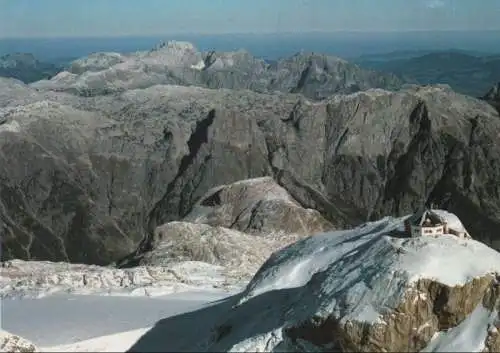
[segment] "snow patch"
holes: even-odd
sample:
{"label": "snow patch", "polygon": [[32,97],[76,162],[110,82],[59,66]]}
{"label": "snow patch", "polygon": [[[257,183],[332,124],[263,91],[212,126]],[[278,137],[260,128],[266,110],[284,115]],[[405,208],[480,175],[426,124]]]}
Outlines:
{"label": "snow patch", "polygon": [[125,352],[129,350],[137,340],[152,328],[143,328],[119,333],[95,338],[71,344],[61,345],[50,347],[41,347],[41,351],[46,352]]}
{"label": "snow patch", "polygon": [[204,61],[201,61],[196,64],[192,65],[191,64],[191,68],[196,70],[200,70],[200,71],[204,69],[205,69],[206,66]]}
{"label": "snow patch", "polygon": [[499,314],[495,311],[491,312],[479,304],[473,312],[459,325],[446,331],[435,334],[428,346],[421,351],[423,352],[480,352],[484,350],[489,328]]}
{"label": "snow patch", "polygon": [[13,120],[12,121],[4,123],[5,124],[0,125],[0,133],[5,132],[12,132],[17,133],[21,132],[21,127],[19,123],[17,121]]}

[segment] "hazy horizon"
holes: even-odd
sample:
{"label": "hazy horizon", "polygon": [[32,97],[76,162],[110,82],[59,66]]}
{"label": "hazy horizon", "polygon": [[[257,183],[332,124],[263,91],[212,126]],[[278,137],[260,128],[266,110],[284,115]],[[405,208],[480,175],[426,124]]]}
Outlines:
{"label": "hazy horizon", "polygon": [[244,36],[264,36],[268,35],[279,36],[302,35],[317,35],[360,34],[372,35],[389,34],[401,34],[444,33],[456,34],[461,33],[469,33],[473,34],[484,33],[496,34],[500,33],[500,29],[474,29],[470,30],[452,29],[444,29],[430,30],[426,29],[410,30],[398,30],[393,30],[343,30],[321,31],[317,30],[303,31],[275,32],[276,31],[264,32],[228,32],[214,33],[192,32],[171,32],[136,35],[131,35],[123,34],[92,36],[93,35],[70,36],[61,35],[57,36],[29,36],[25,37],[21,36],[5,37],[0,36],[0,41],[5,40],[24,40],[69,39],[100,39],[141,38],[149,38],[167,36],[191,36],[210,37],[215,36],[219,37]]}
{"label": "hazy horizon", "polygon": [[3,0],[0,15],[0,38],[31,38],[143,36],[155,36],[162,33],[216,35],[238,33],[252,33],[256,34],[298,32],[342,32],[346,31],[373,32],[418,31],[471,31],[500,30],[500,0],[481,0],[481,6],[475,1],[465,0],[365,0],[254,0],[250,2],[241,0],[191,0],[187,1],[173,0],[143,0],[139,2],[132,0],[88,0],[84,1],[68,0]]}
{"label": "hazy horizon", "polygon": [[77,38],[64,37],[54,38],[24,38],[0,39],[0,55],[15,53],[31,53],[40,59],[52,60],[62,58],[74,58],[84,56],[94,52],[112,51],[124,53],[151,49],[161,41],[180,40],[192,42],[199,50],[234,51],[240,49],[246,49],[255,56],[273,59],[291,55],[302,50],[323,53],[348,58],[369,54],[380,54],[399,51],[414,51],[462,50],[490,54],[500,53],[500,31],[442,31],[374,32],[344,32],[318,32],[255,34],[221,34],[217,35],[199,34],[167,34],[152,36],[85,37]]}

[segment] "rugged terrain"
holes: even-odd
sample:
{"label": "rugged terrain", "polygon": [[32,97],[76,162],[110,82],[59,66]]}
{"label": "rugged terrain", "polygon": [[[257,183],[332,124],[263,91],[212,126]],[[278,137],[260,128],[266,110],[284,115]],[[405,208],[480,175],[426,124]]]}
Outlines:
{"label": "rugged terrain", "polygon": [[[122,260],[151,238],[158,226],[187,217],[203,196],[212,188],[246,179],[270,176],[287,191],[294,203],[317,211],[335,227],[351,226],[386,215],[403,215],[431,202],[457,213],[477,238],[499,250],[498,228],[500,224],[500,118],[494,108],[485,102],[455,93],[447,86],[410,87],[397,92],[374,89],[347,95],[335,95],[320,102],[312,101],[299,94],[263,94],[245,90],[209,89],[198,87],[159,85],[101,96],[87,97],[52,90],[39,82],[37,89],[9,79],[0,79],[0,227],[2,234],[2,259],[16,258],[106,264]],[[231,229],[247,232],[249,227],[237,222]],[[83,75],[97,74],[88,70]]]}
{"label": "rugged terrain", "polygon": [[33,87],[74,93],[83,96],[91,96],[114,93],[132,89],[144,88],[157,84],[169,84],[210,88],[247,89],[258,92],[268,92],[279,91],[289,93],[301,93],[312,99],[323,99],[335,93],[349,93],[370,88],[398,89],[403,82],[393,75],[362,69],[356,65],[336,57],[313,53],[300,52],[289,58],[281,59],[271,64],[262,59],[257,58],[244,50],[233,52],[201,52],[190,43],[171,41],[162,44],[150,51],[126,54],[114,53],[96,53],[73,62],[67,71],[63,71],[51,79],[34,83]]}
{"label": "rugged terrain", "polygon": [[[500,253],[475,240],[448,235],[409,238],[404,230],[405,217],[389,217],[348,230],[327,232],[304,238],[273,253],[252,276],[247,274],[238,280],[235,275],[243,266],[234,264],[237,258],[241,259],[252,252],[244,251],[232,255],[232,260],[218,266],[185,260],[198,255],[186,253],[186,258],[176,264],[163,263],[161,267],[143,266],[122,270],[114,268],[72,264],[14,261],[5,262],[0,279],[4,304],[10,296],[22,301],[19,296],[52,296],[42,304],[73,300],[74,305],[85,302],[85,297],[96,305],[101,302],[95,294],[135,296],[154,296],[179,291],[186,296],[195,289],[219,288],[233,291],[233,295],[163,318],[152,327],[138,327],[128,332],[116,332],[110,336],[96,337],[56,347],[44,347],[43,351],[87,351],[128,349],[134,352],[214,351],[377,352],[400,351],[445,352],[453,351],[496,352],[500,349]],[[454,214],[439,212],[458,228],[464,227]],[[96,313],[95,326],[109,314],[101,305],[101,312]],[[17,344],[25,341],[9,334],[7,342]],[[159,300],[154,305],[169,306],[169,300]],[[201,234],[199,243],[204,243],[207,237]],[[37,336],[26,329],[29,338]],[[61,315],[53,308],[47,312]],[[162,247],[158,243],[151,253]],[[191,226],[210,227],[201,223]],[[178,245],[175,234],[171,240]],[[36,299],[41,305],[44,299]],[[238,250],[239,242],[233,248]]]}
{"label": "rugged terrain", "polygon": [[[304,239],[272,255],[257,273],[242,293],[204,309],[160,321],[135,344],[130,351],[238,351],[363,352],[429,351],[440,352],[454,351],[495,352],[500,348],[500,284],[499,280],[500,256],[498,252],[476,241],[448,235],[438,237],[400,238],[404,218],[396,219],[389,217],[348,231],[332,232]],[[183,336],[179,333],[196,330],[196,340],[189,334]]]}

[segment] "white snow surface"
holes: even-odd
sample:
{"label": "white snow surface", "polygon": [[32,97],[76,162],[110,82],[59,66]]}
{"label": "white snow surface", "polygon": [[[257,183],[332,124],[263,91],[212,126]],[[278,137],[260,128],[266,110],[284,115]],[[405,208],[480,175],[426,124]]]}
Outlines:
{"label": "white snow surface", "polygon": [[428,346],[420,352],[482,352],[485,348],[485,343],[490,325],[494,324],[499,312],[486,310],[480,303],[473,312],[462,322],[456,327],[449,329],[448,331],[435,334]]}
{"label": "white snow surface", "polygon": [[115,297],[95,295],[76,295],[58,294],[36,299],[2,299],[2,328],[29,340],[39,347],[41,351],[126,351],[145,332],[153,326],[158,321],[162,319],[198,309],[211,302],[227,297],[230,293],[224,291],[204,290],[173,294],[155,298],[143,297]]}
{"label": "white snow surface", "polygon": [[463,225],[458,217],[454,214],[444,210],[433,210],[433,212],[442,217],[447,223],[449,228],[459,231],[463,232],[467,232],[467,231]]}
{"label": "white snow surface", "polygon": [[114,334],[110,335],[102,336],[74,343],[42,348],[42,352],[125,352],[130,349],[137,340],[148,331],[152,327],[148,327]]}
{"label": "white snow surface", "polygon": [[[500,272],[500,253],[472,239],[461,239],[452,235],[433,237],[406,238],[401,235],[406,217],[397,218],[388,217],[350,230],[322,233],[299,241],[273,254],[257,273],[240,295],[207,305],[206,291],[198,294],[200,300],[189,305],[186,300],[190,294],[179,294],[177,298],[151,298],[80,296],[52,296],[31,302],[24,300],[4,301],[3,320],[9,323],[8,330],[39,344],[46,351],[123,351],[132,345],[139,351],[283,351],[301,348],[309,351],[317,349],[306,342],[290,342],[283,330],[316,316],[335,315],[342,322],[348,320],[372,323],[383,323],[382,316],[389,313],[403,301],[405,293],[414,290],[414,284],[420,279],[429,279],[450,286],[463,285],[475,278]],[[436,334],[425,350],[431,352],[456,351],[479,351],[483,348],[487,333],[496,322],[499,313],[490,311],[479,305],[471,315],[457,327]],[[214,327],[219,327],[223,323],[232,328],[221,340],[213,341]],[[9,319],[9,315],[17,317],[17,326]],[[49,323],[46,317],[58,318]],[[78,321],[93,323],[86,325]],[[31,318],[38,318],[34,324]]]}
{"label": "white snow surface", "polygon": [[317,306],[306,306],[303,313],[308,317],[326,312],[342,313],[343,321],[347,320],[377,322],[383,314],[397,306],[401,302],[406,291],[411,290],[413,284],[420,279],[429,279],[450,286],[462,285],[477,277],[500,272],[500,254],[482,243],[469,239],[461,239],[452,235],[446,235],[438,237],[403,238],[389,237],[389,233],[400,229],[405,218],[386,218],[348,231],[330,232],[314,236],[298,242],[273,255],[252,280],[240,300],[239,305],[265,292],[294,288],[304,288],[302,302],[318,302],[317,297],[321,298]]}

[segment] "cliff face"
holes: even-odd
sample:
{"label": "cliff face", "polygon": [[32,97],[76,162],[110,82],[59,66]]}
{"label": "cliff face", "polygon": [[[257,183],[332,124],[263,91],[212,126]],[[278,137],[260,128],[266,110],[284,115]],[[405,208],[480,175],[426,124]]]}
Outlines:
{"label": "cliff face", "polygon": [[[223,208],[237,210],[237,204],[228,198],[225,206],[211,206],[202,221],[241,230],[257,233],[271,231],[287,217],[296,229],[298,217],[305,221],[309,209],[316,210],[335,227],[347,227],[384,216],[409,214],[429,202],[456,213],[479,240],[500,250],[498,228],[500,224],[500,146],[497,142],[500,129],[498,113],[485,102],[457,94],[445,87],[414,88],[398,92],[375,90],[331,98],[322,102],[312,102],[299,95],[279,94],[258,94],[246,91],[210,90],[194,87],[158,86],[126,92],[114,97],[84,98],[58,92],[37,91],[14,81],[0,80],[0,215],[0,229],[2,233],[2,259],[16,258],[100,264],[113,263],[134,252],[142,241],[153,234],[156,227],[188,216],[210,189],[243,180],[268,176],[273,178],[301,208],[279,200],[261,202],[255,210],[256,218],[246,211],[234,225],[216,217]],[[305,227],[312,233],[316,227],[312,224]],[[277,219],[269,218],[271,208]]]}
{"label": "cliff face", "polygon": [[269,350],[363,352],[412,351],[494,351],[498,344],[500,297],[500,254],[475,241],[448,236],[410,239],[395,238],[402,226],[401,221],[386,219],[351,231],[335,232],[303,240],[273,255],[255,276],[231,311],[227,312],[215,329],[216,334],[209,342],[208,349],[244,349],[254,350],[264,347]]}
{"label": "cliff face", "polygon": [[[407,238],[403,231],[405,218],[387,218],[349,230],[329,232],[300,240],[270,256],[241,293],[212,305],[187,314],[162,320],[133,346],[130,351],[183,351],[350,352],[448,352],[452,351],[493,352],[498,348],[498,331],[500,327],[500,253],[472,239],[462,239],[452,235],[433,237]],[[196,339],[192,336],[188,332],[196,332]],[[178,339],[180,331],[186,335]]]}
{"label": "cliff face", "polygon": [[[497,283],[493,274],[482,277],[476,278],[464,285],[451,287],[428,279],[416,282],[413,288],[405,293],[401,303],[390,313],[382,315],[379,323],[369,324],[365,322],[348,321],[342,322],[342,318],[331,316],[324,317],[316,316],[296,326],[288,327],[285,331],[286,337],[296,343],[299,339],[327,350],[332,346],[342,352],[373,352],[396,351],[402,352],[429,351],[446,351],[445,347],[458,346],[457,338],[459,334],[468,336],[471,351],[492,351],[497,343],[492,328],[499,325],[495,323],[500,306],[500,297]],[[469,335],[471,330],[481,331],[480,339]],[[474,328],[467,327],[474,325]]]}

